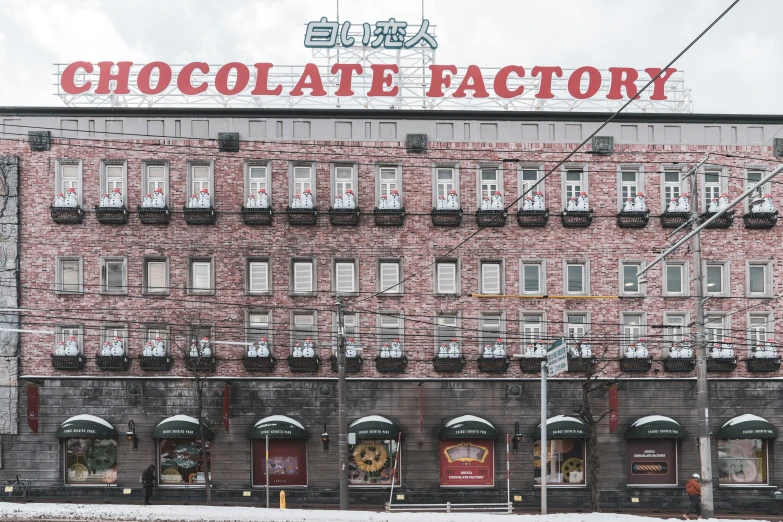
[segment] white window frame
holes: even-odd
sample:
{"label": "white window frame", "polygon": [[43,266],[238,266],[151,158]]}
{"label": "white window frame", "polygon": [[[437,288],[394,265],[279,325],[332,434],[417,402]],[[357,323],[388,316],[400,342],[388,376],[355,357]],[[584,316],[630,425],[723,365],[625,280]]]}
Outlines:
{"label": "white window frame", "polygon": [[[267,344],[271,355],[272,351],[273,317],[272,310],[268,308],[255,308],[253,309],[248,309],[246,313],[245,324],[245,338],[246,342],[257,342],[263,337],[267,338]],[[257,318],[266,317],[266,322],[260,321],[254,322],[254,315]]]}
{"label": "white window frame", "polygon": [[[195,256],[188,259],[188,295],[214,295],[215,291],[215,272],[214,259],[210,257]],[[209,289],[199,288],[195,288],[195,269],[197,264],[207,264],[209,271]]]}
{"label": "white window frame", "polygon": [[[83,164],[82,160],[70,159],[58,159],[55,166],[56,174],[56,179],[55,196],[61,193],[65,195],[67,188],[76,188],[76,193],[78,206],[81,207],[83,203]],[[63,167],[69,167],[72,166],[76,166],[76,179],[66,187],[64,184]]]}
{"label": "white window frame", "polygon": [[619,291],[620,295],[632,297],[646,297],[646,285],[639,280],[642,278],[637,277],[637,285],[638,291],[627,291],[625,284],[625,267],[636,267],[636,274],[645,267],[645,262],[642,260],[621,260],[619,263]]}
{"label": "white window frame", "polygon": [[[245,262],[246,278],[246,293],[252,295],[271,295],[273,287],[272,284],[272,274],[271,259],[267,257],[248,257]],[[265,274],[266,288],[261,290],[259,289],[254,289],[252,285],[254,269],[252,268],[257,265],[264,268]]]}
{"label": "white window frame", "polygon": [[[489,344],[494,345],[495,339],[500,338],[506,339],[506,331],[505,316],[503,312],[499,311],[481,311],[479,314],[479,321],[478,354],[482,355],[484,346],[489,340]],[[497,323],[497,329],[493,326],[490,328],[489,320],[492,324]]]}
{"label": "white window frame", "polygon": [[[644,173],[643,166],[636,164],[624,164],[617,167],[617,206],[618,210],[622,209],[625,202],[628,197],[634,198],[638,192],[645,193],[644,178]],[[623,173],[634,173],[637,179],[633,183],[623,181]],[[630,188],[625,191],[626,186]]]}
{"label": "white window frame", "polygon": [[[503,260],[496,260],[488,259],[479,261],[479,293],[483,294],[500,295],[504,293],[505,289],[505,279],[504,275],[505,269]],[[497,267],[497,290],[495,291],[491,288],[488,289],[485,279],[485,268],[490,266]]]}
{"label": "white window frame", "polygon": [[[746,191],[752,188],[758,181],[751,182],[748,177],[752,174],[759,174],[759,182],[764,176],[764,175],[769,173],[769,167],[761,165],[750,165],[745,167],[744,172],[744,190]],[[772,192],[772,182],[767,182],[760,187],[762,197],[766,194]],[[743,201],[745,212],[749,212],[751,201],[755,198],[755,193],[753,193]]]}
{"label": "white window frame", "polygon": [[[338,193],[342,196],[349,187],[354,193],[354,200],[358,209],[359,203],[358,176],[358,165],[354,163],[341,163],[339,162],[330,164],[331,192],[331,205],[334,201]],[[339,182],[337,178],[338,171],[344,172],[345,169],[350,169],[350,180]]]}
{"label": "white window frame", "polygon": [[[380,203],[381,195],[386,195],[388,197],[392,190],[397,190],[399,195],[401,207],[404,207],[404,192],[402,188],[402,166],[393,164],[380,164],[376,166],[376,191],[375,189],[376,208]],[[395,181],[382,180],[381,173],[387,173],[391,171],[395,172]]]}
{"label": "white window frame", "polygon": [[[317,291],[316,262],[315,258],[295,258],[291,260],[290,267],[290,277],[291,281],[290,286],[290,291],[291,295],[315,295]],[[300,289],[297,288],[296,274],[297,265],[309,265],[310,269],[310,290]]]}
{"label": "white window frame", "polygon": [[[163,191],[165,205],[169,207],[169,171],[170,167],[168,161],[154,160],[146,160],[142,162],[142,184],[140,196],[142,203],[147,193],[153,195],[154,189],[151,192],[148,185],[152,182],[156,183],[156,188],[160,187]],[[149,169],[152,168],[163,168],[163,179],[151,181],[149,175]],[[187,193],[187,201],[189,201],[190,195],[193,193]]]}
{"label": "white window frame", "polygon": [[[100,275],[100,280],[101,284],[100,289],[101,294],[120,295],[126,295],[128,292],[128,264],[127,257],[117,256],[109,256],[105,257],[101,257],[101,262],[100,266],[101,270]],[[118,263],[121,264],[122,272],[122,284],[120,290],[110,290],[108,287],[108,264]]]}
{"label": "white window frame", "polygon": [[[662,274],[662,292],[665,297],[686,297],[690,296],[690,288],[689,265],[688,261],[683,260],[681,261],[666,261],[663,263]],[[680,267],[681,273],[681,278],[682,292],[671,292],[668,288],[668,283],[667,272],[670,267]]]}
{"label": "white window frame", "polygon": [[[377,319],[377,348],[379,355],[383,344],[387,342],[391,345],[391,339],[395,338],[399,339],[402,349],[403,356],[406,350],[405,346],[404,337],[405,332],[404,327],[404,316],[402,312],[385,310],[378,312]],[[393,336],[385,330],[397,329]],[[389,341],[385,339],[389,335]],[[397,326],[390,326],[394,323]]]}
{"label": "white window frame", "polygon": [[[188,174],[187,179],[187,184],[188,190],[186,196],[186,206],[189,201],[192,194],[196,194],[196,197],[200,197],[200,190],[203,188],[207,188],[209,192],[210,202],[211,207],[215,207],[215,198],[214,167],[214,162],[210,161],[188,161],[187,166],[187,170]],[[194,168],[208,167],[208,178],[206,181],[200,180],[198,190],[194,190],[196,189],[195,185],[196,181],[194,177]]]}
{"label": "white window frame", "polygon": [[[260,188],[264,188],[270,208],[272,207],[271,180],[271,162],[262,160],[254,160],[252,161],[246,161],[244,165],[244,201],[246,201],[251,194],[257,198],[258,192]],[[263,173],[262,178],[254,178],[250,176],[255,173]]]}
{"label": "white window frame", "polygon": [[526,345],[534,343],[539,340],[545,340],[547,335],[546,313],[543,311],[531,311],[525,310],[520,313],[520,325],[521,349],[523,350]]}
{"label": "white window frame", "polygon": [[[591,331],[591,314],[587,311],[568,311],[563,313],[563,336],[570,340],[573,335],[573,340],[579,342],[588,336]],[[584,318],[583,322],[576,321],[577,316]]]}
{"label": "white window frame", "polygon": [[167,355],[171,352],[170,337],[170,329],[167,324],[153,323],[148,324],[144,324],[143,327],[144,342],[154,342],[157,336],[160,335],[161,339],[163,340]]}
{"label": "white window frame", "polygon": [[569,187],[573,187],[577,184],[567,180],[567,174],[570,172],[580,171],[581,175],[579,185],[580,189],[577,191],[574,189],[570,190],[576,198],[583,191],[589,195],[589,178],[587,165],[583,164],[572,164],[562,166],[561,183],[562,208],[565,209],[570,198],[569,191]]}
{"label": "white window frame", "polygon": [[[57,256],[56,261],[55,286],[57,294],[84,294],[84,281],[83,258],[80,256]],[[76,290],[64,289],[63,273],[62,272],[64,262],[74,262],[78,264],[78,289]]]}
{"label": "white window frame", "polygon": [[[563,262],[563,286],[564,294],[569,295],[590,295],[590,260],[571,260],[565,259]],[[580,292],[570,291],[568,287],[568,268],[572,265],[581,265],[583,268],[583,291]]]}
{"label": "white window frame", "polygon": [[[377,286],[376,291],[379,292],[383,296],[398,296],[403,294],[404,290],[403,285],[404,287],[403,276],[403,271],[402,259],[379,259],[377,263]],[[387,290],[383,288],[383,275],[384,265],[396,265],[397,275],[397,281],[399,284]]]}
{"label": "white window frame", "polygon": [[[343,316],[344,320],[345,340],[349,341],[352,337],[358,348],[360,345],[360,329],[361,325],[360,314],[356,312],[345,312]],[[337,313],[332,313],[332,354],[336,356],[338,345],[338,335],[339,331],[338,326],[338,317]]]}
{"label": "white window frame", "polygon": [[[746,263],[746,296],[750,298],[768,298],[772,297],[773,279],[773,268],[772,263],[768,260],[748,260]],[[764,285],[765,287],[763,292],[751,292],[751,269],[755,267],[764,267]]]}
{"label": "white window frame", "polygon": [[[317,312],[312,310],[295,310],[291,312],[291,325],[290,344],[289,349],[292,354],[297,341],[301,345],[305,339],[310,338],[313,342],[317,355],[318,353],[318,344],[317,337],[318,333]],[[309,316],[310,321],[303,321]],[[301,333],[301,341],[297,339]],[[298,322],[301,317],[302,322]],[[306,325],[310,325],[309,329]]]}
{"label": "white window frame", "polygon": [[[683,178],[684,171],[681,166],[671,165],[663,165],[660,176],[661,188],[661,207],[662,211],[666,211],[670,202],[671,198],[667,198],[667,187],[672,187],[672,196],[674,193],[674,189],[675,187],[678,195],[677,198],[685,192],[687,192],[685,181]],[[666,181],[666,174],[668,173],[672,174],[676,173],[678,180],[676,183]]]}
{"label": "white window frame", "polygon": [[76,336],[79,352],[79,354],[84,354],[84,329],[83,325],[67,324],[60,324],[55,326],[55,338],[56,344],[60,342],[67,342],[69,336],[72,335]]}
{"label": "white window frame", "polygon": [[[715,195],[717,200],[721,193],[728,192],[728,184],[727,167],[706,165],[701,168],[700,175],[700,202],[699,213],[707,212],[712,197],[708,198],[707,195],[709,190],[711,196]],[[718,174],[718,182],[708,184],[706,180],[707,174]]]}
{"label": "white window frame", "polygon": [[[313,199],[314,209],[317,204],[317,186],[316,188],[317,171],[315,162],[297,162],[289,162],[289,206],[292,206],[294,195],[299,194],[301,196],[306,188],[305,183],[308,183]],[[309,181],[298,182],[294,176],[303,169],[309,169]],[[300,187],[302,192],[297,192]]]}
{"label": "white window frame", "polygon": [[102,348],[105,342],[112,343],[114,337],[120,337],[123,343],[125,354],[125,356],[130,356],[129,331],[127,324],[119,323],[113,323],[100,326],[100,347]]}
{"label": "white window frame", "polygon": [[[714,296],[725,297],[730,295],[730,279],[729,262],[727,261],[709,260],[711,261],[704,261],[703,272],[704,270],[704,294]],[[714,267],[715,266],[720,266],[722,270],[721,283],[722,287],[720,292],[711,291],[709,288],[709,278],[708,280],[709,268]]]}
{"label": "white window frame", "polygon": [[[545,181],[543,180],[544,170],[542,165],[530,165],[524,164],[519,166],[518,171],[518,196],[520,199],[517,207],[521,209],[525,198],[524,194],[526,189],[532,187],[532,189],[527,195],[533,197],[537,192],[541,192],[545,199],[545,208],[546,206],[546,198]],[[525,180],[524,176],[527,171],[527,173],[536,172],[536,181],[532,184],[530,180]]]}
{"label": "white window frame", "polygon": [[[705,314],[705,341],[708,346],[716,341],[721,342],[724,338],[728,337],[730,338],[731,327],[730,320],[731,317],[724,312],[710,312]],[[718,325],[715,319],[720,319],[720,325]],[[720,333],[716,331],[720,329]]]}
{"label": "white window frame", "polygon": [[760,326],[758,325],[753,325],[754,319],[761,319],[764,321],[763,328],[764,333],[763,338],[760,340],[762,347],[767,339],[773,338],[774,326],[774,317],[772,312],[748,312],[746,320],[747,328],[747,351],[749,358],[758,344],[756,344],[758,340],[753,338],[757,335],[755,326]]}
{"label": "white window frame", "polygon": [[[333,292],[337,294],[358,294],[359,291],[358,286],[358,261],[355,259],[347,259],[342,258],[333,260],[333,269],[332,273],[333,283]],[[347,290],[340,288],[338,271],[346,269],[346,268],[350,270],[351,280],[351,288]]]}
{"label": "white window frame", "polygon": [[[456,190],[460,204],[462,208],[462,202],[459,178],[459,167],[451,164],[439,164],[432,167],[432,173],[433,178],[432,204],[433,208],[437,208],[437,203],[440,196],[442,195],[447,199],[449,190]],[[441,170],[451,170],[451,182],[441,182],[439,179],[439,174]]]}
{"label": "white window frame", "polygon": [[[438,354],[440,345],[444,342],[448,345],[452,338],[456,338],[459,345],[460,355],[463,355],[462,338],[460,323],[460,315],[456,312],[439,312],[436,318],[434,336],[434,353]],[[441,329],[448,331],[453,328],[453,335],[446,335]]]}
{"label": "white window frame", "polygon": [[[546,264],[545,260],[537,259],[520,259],[519,274],[519,293],[525,295],[547,295],[546,280]],[[525,266],[537,266],[539,273],[539,291],[529,291],[525,289]]]}
{"label": "white window frame", "polygon": [[121,170],[119,180],[115,180],[111,183],[120,183],[122,187],[120,187],[123,205],[127,207],[128,203],[127,194],[128,190],[127,167],[127,160],[112,160],[107,159],[101,160],[100,167],[100,189],[99,200],[102,196],[102,195],[107,193],[111,196],[112,189],[118,185],[109,186],[109,169],[113,170],[118,166]]}
{"label": "white window frame", "polygon": [[[646,313],[642,311],[624,311],[620,313],[620,329],[621,349],[624,350],[632,341],[636,342],[647,337],[647,328]],[[631,318],[638,318],[638,324],[631,324]]]}
{"label": "white window frame", "polygon": [[496,179],[494,183],[488,181],[487,186],[491,185],[496,188],[493,190],[488,189],[487,195],[491,198],[495,191],[500,191],[504,198],[504,207],[506,203],[505,198],[504,175],[504,170],[503,165],[499,164],[490,163],[488,164],[482,164],[477,167],[476,182],[477,208],[481,209],[481,205],[484,195],[484,191],[483,172],[493,170],[496,172]]}
{"label": "white window frame", "polygon": [[[441,260],[435,263],[435,293],[438,295],[460,295],[460,268],[458,260]],[[442,269],[447,269],[447,267],[452,267],[449,269],[453,269],[453,291],[442,287],[442,277],[447,277],[447,270],[442,272]]]}
{"label": "white window frame", "polygon": [[[146,295],[168,295],[170,292],[170,279],[169,262],[168,258],[160,257],[145,257],[143,260],[143,265],[142,269],[143,273],[143,280],[142,293]],[[165,287],[158,289],[151,289],[149,277],[149,263],[162,263],[164,266],[164,273]]]}
{"label": "white window frame", "polygon": [[[666,311],[663,315],[663,338],[666,345],[670,346],[675,343],[683,342],[688,340],[690,332],[689,331],[690,316],[688,312],[672,311]],[[682,324],[672,324],[672,320],[682,320]],[[672,330],[679,327],[680,331],[679,334]]]}

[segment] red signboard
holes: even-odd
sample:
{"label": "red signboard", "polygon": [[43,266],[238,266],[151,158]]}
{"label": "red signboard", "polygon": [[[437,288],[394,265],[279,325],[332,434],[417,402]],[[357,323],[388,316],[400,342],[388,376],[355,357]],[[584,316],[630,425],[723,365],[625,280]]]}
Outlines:
{"label": "red signboard", "polygon": [[440,467],[440,485],[465,487],[478,486],[494,486],[494,441],[482,439],[471,440],[467,438],[461,440],[442,440],[439,445]]}
{"label": "red signboard", "polygon": [[619,406],[618,389],[617,385],[613,385],[609,387],[608,396],[609,394],[609,407],[610,411],[609,416],[609,428],[611,434],[616,430],[618,424],[619,418]]}
{"label": "red signboard", "polygon": [[230,385],[226,384],[223,391],[223,402],[222,417],[224,426],[226,433],[229,433],[230,421]]}
{"label": "red signboard", "polygon": [[37,384],[28,383],[27,388],[27,421],[30,428],[34,433],[38,433],[39,427],[39,389]]}
{"label": "red signboard", "polygon": [[[270,475],[269,486],[307,486],[306,440],[269,440],[269,459],[268,463]],[[266,484],[265,470],[267,465],[266,456],[266,441],[262,439],[252,440],[253,448],[253,486],[262,486]]]}

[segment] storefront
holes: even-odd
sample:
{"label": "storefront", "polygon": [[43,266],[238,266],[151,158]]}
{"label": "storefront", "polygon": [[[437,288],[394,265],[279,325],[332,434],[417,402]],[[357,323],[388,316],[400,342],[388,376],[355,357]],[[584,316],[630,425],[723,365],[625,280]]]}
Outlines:
{"label": "storefront", "polygon": [[374,415],[361,418],[350,424],[348,431],[349,455],[349,485],[356,486],[379,487],[386,487],[392,485],[392,478],[396,469],[395,485],[401,483],[401,461],[401,452],[398,451],[401,438],[401,431],[398,424],[382,416]]}
{"label": "storefront", "polygon": [[64,483],[72,485],[103,485],[117,483],[117,443],[118,433],[110,423],[99,417],[84,414],[72,417],[66,420],[58,429],[56,435],[62,442],[64,461]]}
{"label": "storefront", "polygon": [[684,428],[676,421],[668,417],[657,415],[653,415],[640,418],[633,422],[625,432],[626,446],[626,473],[628,485],[661,486],[678,486],[678,440],[683,439],[686,434]]}
{"label": "storefront", "polygon": [[[585,454],[586,448],[585,439],[589,437],[589,431],[582,421],[573,417],[560,415],[547,419],[546,431],[547,437],[546,462],[544,466],[548,485],[557,486],[585,486]],[[532,439],[534,443],[534,479],[537,484],[541,484],[542,464],[540,439],[541,435],[541,425],[539,424],[532,433]]]}
{"label": "storefront", "polygon": [[444,487],[489,487],[494,486],[494,443],[498,435],[496,428],[488,421],[482,418],[470,415],[465,415],[448,420],[439,432],[440,485]]}
{"label": "storefront", "polygon": [[[196,485],[205,483],[205,462],[201,452],[202,444],[198,421],[193,417],[182,415],[176,415],[160,422],[153,431],[152,438],[156,440],[158,445],[158,477],[160,485]],[[211,454],[210,441],[214,436],[212,431],[204,424],[204,439],[203,443],[207,462],[211,465]]]}
{"label": "storefront", "polygon": [[719,481],[720,486],[731,486],[735,487],[769,485],[769,442],[777,437],[777,430],[770,422],[763,418],[752,414],[746,414],[732,418],[721,426],[716,435],[717,440]]}
{"label": "storefront", "polygon": [[[266,471],[268,466],[270,486],[307,486],[307,450],[306,445],[308,434],[303,425],[297,421],[289,417],[281,415],[274,415],[262,419],[254,424],[248,435],[251,440],[252,470],[252,486],[266,486]],[[269,445],[268,462],[266,458],[266,441],[268,435]]]}

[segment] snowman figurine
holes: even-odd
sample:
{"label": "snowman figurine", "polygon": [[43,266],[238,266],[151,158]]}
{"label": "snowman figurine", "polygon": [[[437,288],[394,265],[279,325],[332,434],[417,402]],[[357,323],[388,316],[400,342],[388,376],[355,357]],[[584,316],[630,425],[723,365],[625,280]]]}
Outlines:
{"label": "snowman figurine", "polygon": [[730,358],[734,357],[734,353],[733,346],[731,339],[725,338],[721,346],[721,358]]}
{"label": "snowman figurine", "polygon": [[491,209],[496,211],[503,210],[504,206],[503,201],[503,196],[500,191],[496,191],[492,196]]}
{"label": "snowman figurine", "polygon": [[58,193],[55,199],[54,207],[64,207],[65,205],[65,199],[63,194],[62,193]]}
{"label": "snowman figurine", "polygon": [[211,208],[211,200],[209,192],[207,188],[201,188],[198,203],[198,208],[207,209]]}
{"label": "snowman figurine", "polygon": [[257,208],[261,208],[266,209],[269,205],[268,200],[268,196],[265,189],[261,188],[258,192],[257,203]]}
{"label": "snowman figurine", "polygon": [[712,344],[710,350],[710,354],[709,354],[711,358],[716,359],[722,358],[721,347],[720,349],[720,344],[716,342]]}
{"label": "snowman figurine", "polygon": [[118,188],[114,188],[111,193],[110,206],[115,208],[119,208],[123,207],[123,200],[121,190]]}
{"label": "snowman figurine", "polygon": [[677,359],[681,357],[680,347],[679,343],[675,343],[669,348],[668,357],[671,359]]}
{"label": "snowman figurine", "polygon": [[188,208],[198,208],[198,206],[199,200],[197,195],[196,194],[192,194],[188,204]]}
{"label": "snowman figurine", "polygon": [[333,206],[334,209],[339,209],[343,208],[343,198],[341,194],[336,194]]}
{"label": "snowman figurine", "polygon": [[534,194],[533,200],[533,210],[537,211],[541,211],[545,210],[545,205],[543,193],[539,191]]}
{"label": "snowman figurine", "polygon": [[645,195],[641,192],[637,192],[634,202],[633,207],[634,212],[646,212],[647,208],[646,209]]}
{"label": "snowman figurine", "polygon": [[78,202],[75,188],[68,188],[66,192],[65,197],[64,206],[74,208],[78,207]]}
{"label": "snowman figurine", "polygon": [[212,356],[212,351],[211,344],[208,337],[204,337],[200,342],[199,350],[201,357],[208,358]]}
{"label": "snowman figurine", "polygon": [[253,194],[249,194],[246,201],[245,208],[256,208],[256,202],[255,197]]}
{"label": "snowman figurine", "polygon": [[670,201],[666,210],[666,212],[677,212],[677,206],[678,208],[677,199],[673,197]]}
{"label": "snowman figurine", "polygon": [[125,355],[124,344],[120,337],[114,337],[111,350],[111,355],[117,357]]}
{"label": "snowman figurine", "polygon": [[107,340],[103,345],[101,351],[101,356],[106,357],[111,356],[111,344]]}
{"label": "snowman figurine", "polygon": [[592,357],[592,353],[590,341],[586,339],[583,339],[580,346],[581,350],[581,357],[584,358],[590,358]]}
{"label": "snowman figurine", "polygon": [[347,189],[344,194],[343,201],[344,208],[351,209],[356,209],[356,200],[352,189]]}
{"label": "snowman figurine", "polygon": [[647,344],[646,339],[640,339],[636,345],[636,358],[647,358],[649,354],[648,353]]}
{"label": "snowman figurine", "polygon": [[268,346],[267,338],[261,338],[258,344],[256,353],[257,357],[269,357],[270,353]]}
{"label": "snowman figurine", "polygon": [[677,206],[677,212],[691,212],[691,207],[689,201],[689,193],[683,193],[679,198]]}
{"label": "snowman figurine", "polygon": [[460,350],[457,338],[453,338],[449,344],[448,354],[450,358],[460,358]]}
{"label": "snowman figurine", "polygon": [[75,356],[79,355],[79,350],[77,341],[75,336],[71,335],[68,338],[65,348],[65,355],[70,356]]}
{"label": "snowman figurine", "polygon": [[483,352],[482,357],[489,359],[494,357],[491,344],[486,344]]}
{"label": "snowman figurine", "polygon": [[575,341],[571,340],[573,341],[567,341],[568,356],[574,358],[578,358],[580,357],[580,353],[578,345]]}
{"label": "snowman figurine", "polygon": [[627,346],[627,347],[625,351],[625,358],[631,359],[632,358],[636,358],[636,350],[635,345],[636,344],[632,343]]}
{"label": "snowman figurine", "polygon": [[460,206],[456,190],[452,190],[449,191],[446,204],[446,208],[453,210],[459,209]]}
{"label": "snowman figurine", "polygon": [[541,358],[546,357],[546,346],[543,340],[538,339],[534,344],[534,357]]}
{"label": "snowman figurine", "polygon": [[386,195],[382,195],[380,198],[379,203],[379,209],[388,209],[389,207],[388,203],[388,199]]}
{"label": "snowman figurine", "polygon": [[56,345],[55,354],[57,356],[64,356],[65,354],[65,344],[62,340]]}
{"label": "snowman figurine", "polygon": [[532,211],[533,209],[533,198],[530,196],[525,196],[522,207],[523,212],[524,211]]}
{"label": "snowman figurine", "polygon": [[354,338],[349,338],[346,344],[346,358],[355,358],[358,356],[358,352],[356,346]]}
{"label": "snowman figurine", "polygon": [[493,354],[495,358],[506,358],[506,350],[503,342],[501,338],[497,338],[493,348]]}
{"label": "snowman figurine", "polygon": [[442,343],[439,348],[438,353],[438,358],[443,359],[448,358],[449,356],[448,349],[445,343]]}
{"label": "snowman figurine", "polygon": [[525,358],[531,358],[535,356],[535,349],[533,344],[529,344],[525,346],[525,347],[523,355]]}
{"label": "snowman figurine", "polygon": [[589,210],[589,205],[588,196],[586,192],[582,191],[579,196],[577,202],[577,206],[576,210],[579,211],[585,212]]}
{"label": "snowman figurine", "polygon": [[154,191],[152,205],[156,208],[165,208],[166,204],[162,188],[156,188]]}
{"label": "snowman figurine", "polygon": [[480,209],[483,211],[490,210],[491,206],[491,201],[489,197],[485,195],[482,199]]}
{"label": "snowman figurine", "polygon": [[144,346],[143,349],[142,355],[145,357],[149,357],[153,356],[153,349],[151,341],[147,341]]}
{"label": "snowman figurine", "polygon": [[303,345],[302,356],[307,358],[311,358],[315,357],[314,343],[311,338],[307,338]]}
{"label": "snowman figurine", "polygon": [[146,194],[143,199],[142,203],[142,207],[145,208],[149,208],[153,207],[153,202],[152,195],[150,194]]}
{"label": "snowman figurine", "polygon": [[634,201],[633,199],[629,197],[625,202],[623,208],[623,212],[633,212],[634,210]]}
{"label": "snowman figurine", "polygon": [[110,198],[108,193],[104,193],[100,201],[100,206],[101,208],[110,207],[111,203]]}
{"label": "snowman figurine", "polygon": [[192,357],[198,357],[199,353],[198,346],[196,339],[192,339],[189,351],[189,356]]}
{"label": "snowman figurine", "polygon": [[436,206],[437,210],[445,210],[446,208],[446,200],[445,196],[442,195],[438,197],[438,198]]}
{"label": "snowman figurine", "polygon": [[401,345],[398,339],[394,339],[391,344],[390,356],[393,358],[401,358],[402,356],[402,350]]}
{"label": "snowman figurine", "polygon": [[391,191],[389,198],[389,207],[392,209],[397,210],[401,209],[401,203],[399,193],[397,189]]}
{"label": "snowman figurine", "polygon": [[567,212],[576,211],[577,209],[577,198],[572,196],[568,201],[567,203],[566,210]]}
{"label": "snowman figurine", "polygon": [[302,196],[302,207],[306,209],[314,209],[314,203],[313,196],[310,189],[304,189]]}
{"label": "snowman figurine", "polygon": [[764,348],[767,358],[777,358],[777,351],[774,339],[769,337],[766,342]]}
{"label": "snowman figurine", "polygon": [[163,340],[160,336],[156,336],[155,340],[153,344],[153,351],[152,355],[158,357],[162,357],[166,356],[166,350],[165,345]]}
{"label": "snowman figurine", "polygon": [[251,358],[255,358],[257,355],[257,350],[256,346],[254,342],[251,342],[247,349],[246,356],[246,357]]}
{"label": "snowman figurine", "polygon": [[717,213],[719,209],[718,204],[718,200],[714,198],[713,198],[710,203],[708,207],[707,211],[711,213]]}
{"label": "snowman figurine", "polygon": [[303,357],[302,347],[301,346],[299,342],[296,342],[294,348],[293,353],[293,357],[295,358],[299,358]]}
{"label": "snowman figurine", "polygon": [[390,357],[390,351],[388,343],[384,343],[382,346],[380,353],[380,357],[384,359],[386,359]]}
{"label": "snowman figurine", "polygon": [[693,351],[689,343],[685,342],[687,343],[682,343],[682,345],[680,345],[680,357],[682,358],[686,358],[690,359],[693,355]]}
{"label": "snowman figurine", "polygon": [[724,210],[728,209],[729,205],[729,197],[728,193],[722,193],[718,201],[718,210]]}
{"label": "snowman figurine", "polygon": [[762,359],[767,358],[767,353],[763,345],[757,345],[753,352],[753,358],[755,358]]}

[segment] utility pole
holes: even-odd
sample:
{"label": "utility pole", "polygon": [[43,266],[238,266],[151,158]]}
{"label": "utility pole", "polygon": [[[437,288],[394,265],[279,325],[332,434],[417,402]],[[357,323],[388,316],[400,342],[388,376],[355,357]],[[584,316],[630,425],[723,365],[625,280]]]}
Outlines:
{"label": "utility pole", "polygon": [[338,297],[337,305],[338,325],[338,339],[337,354],[338,376],[338,441],[339,463],[340,467],[339,476],[339,486],[340,510],[349,510],[348,485],[348,454],[346,396],[346,384],[345,375],[346,357],[345,348],[346,344],[344,320],[344,310],[342,302]]}
{"label": "utility pole", "polygon": [[547,384],[548,364],[546,360],[541,362],[541,405],[540,420],[541,424],[540,441],[540,448],[541,492],[541,515],[547,515],[547,461],[549,454],[548,450],[547,431],[547,423],[548,419],[547,410],[548,403],[547,392]]}

